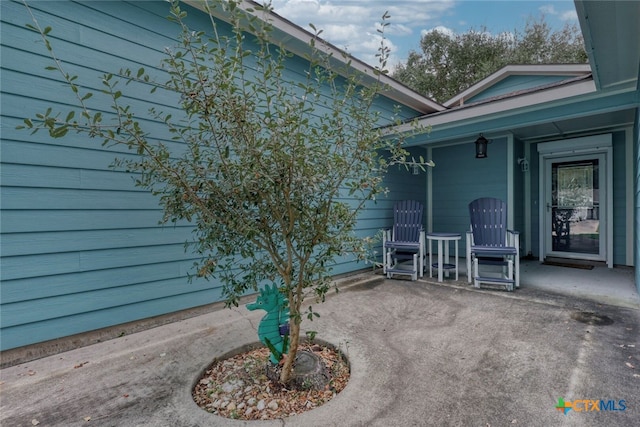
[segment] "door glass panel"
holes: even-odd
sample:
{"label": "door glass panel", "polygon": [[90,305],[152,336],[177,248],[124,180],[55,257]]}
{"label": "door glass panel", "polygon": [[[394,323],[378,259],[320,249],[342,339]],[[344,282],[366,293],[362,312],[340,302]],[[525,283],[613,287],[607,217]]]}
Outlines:
{"label": "door glass panel", "polygon": [[600,229],[599,212],[599,169],[598,158],[580,161],[552,163],[552,250],[556,252],[566,252],[588,254],[599,254]]}

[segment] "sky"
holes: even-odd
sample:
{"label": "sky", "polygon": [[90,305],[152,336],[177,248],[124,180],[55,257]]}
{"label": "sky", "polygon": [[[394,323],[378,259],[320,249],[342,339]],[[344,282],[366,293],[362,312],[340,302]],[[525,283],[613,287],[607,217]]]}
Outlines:
{"label": "sky", "polygon": [[377,65],[375,55],[380,44],[379,24],[384,13],[388,12],[390,16],[385,34],[391,53],[389,70],[399,62],[406,60],[411,50],[420,51],[419,42],[425,32],[437,29],[455,33],[463,33],[472,29],[479,30],[485,27],[492,35],[516,30],[523,32],[528,19],[544,17],[553,30],[560,30],[566,23],[579,25],[573,0],[548,0],[544,1],[524,0],[330,0],[271,0],[276,13],[311,32],[310,23],[323,32],[321,37],[356,57],[372,65]]}

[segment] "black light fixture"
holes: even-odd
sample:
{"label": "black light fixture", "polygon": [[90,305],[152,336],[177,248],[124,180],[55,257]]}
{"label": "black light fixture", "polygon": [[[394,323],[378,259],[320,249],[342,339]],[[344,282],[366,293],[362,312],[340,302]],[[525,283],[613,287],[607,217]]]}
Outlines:
{"label": "black light fixture", "polygon": [[487,145],[489,142],[481,133],[477,140],[475,141],[476,149],[476,158],[486,158],[487,156]]}

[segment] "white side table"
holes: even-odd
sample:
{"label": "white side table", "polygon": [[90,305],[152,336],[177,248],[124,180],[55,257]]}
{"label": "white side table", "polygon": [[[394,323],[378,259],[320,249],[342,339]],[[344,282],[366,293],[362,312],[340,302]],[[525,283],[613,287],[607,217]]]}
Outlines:
{"label": "white side table", "polygon": [[[429,273],[432,278],[432,269],[435,267],[438,271],[438,281],[442,283],[445,270],[448,278],[450,269],[455,269],[455,280],[457,281],[459,277],[458,258],[458,251],[459,241],[461,238],[461,234],[457,233],[428,233],[426,236],[429,243]],[[432,241],[437,241],[438,251],[438,259],[436,264],[433,263]],[[449,246],[451,241],[455,241],[455,253],[454,264],[450,262],[449,252],[450,250]]]}

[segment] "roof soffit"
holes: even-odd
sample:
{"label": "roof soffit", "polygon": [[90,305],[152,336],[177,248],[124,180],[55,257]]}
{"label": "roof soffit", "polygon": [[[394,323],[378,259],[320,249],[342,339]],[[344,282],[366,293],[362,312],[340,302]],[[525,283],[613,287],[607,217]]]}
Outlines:
{"label": "roof soffit", "polygon": [[[523,140],[536,140],[553,136],[560,137],[617,128],[633,123],[637,101],[634,90],[628,88],[619,90],[597,91],[593,82],[589,80],[580,83],[572,89],[565,87],[555,88],[546,101],[539,97],[533,102],[534,94],[484,103],[423,117],[420,121],[421,126],[430,126],[431,132],[423,137],[413,139],[412,145],[451,143],[476,135],[481,130],[487,137],[507,132]],[[391,133],[411,130],[408,124],[388,131]]]}
{"label": "roof soffit", "polygon": [[637,87],[640,68],[640,7],[640,1],[595,1],[575,0],[575,5],[594,77],[598,89],[605,89],[620,86],[630,86]]}

